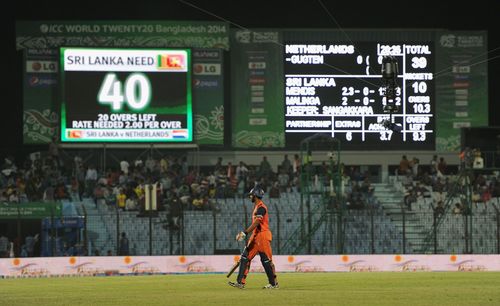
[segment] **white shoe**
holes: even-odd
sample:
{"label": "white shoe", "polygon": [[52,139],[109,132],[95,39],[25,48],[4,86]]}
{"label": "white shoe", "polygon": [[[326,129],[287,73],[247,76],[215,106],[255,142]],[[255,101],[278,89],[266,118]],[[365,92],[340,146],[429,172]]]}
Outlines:
{"label": "white shoe", "polygon": [[244,289],[245,287],[245,285],[237,282],[233,282],[229,281],[228,284],[233,287],[240,289]]}
{"label": "white shoe", "polygon": [[267,284],[267,285],[262,288],[264,289],[279,289],[279,285],[277,282],[275,285]]}

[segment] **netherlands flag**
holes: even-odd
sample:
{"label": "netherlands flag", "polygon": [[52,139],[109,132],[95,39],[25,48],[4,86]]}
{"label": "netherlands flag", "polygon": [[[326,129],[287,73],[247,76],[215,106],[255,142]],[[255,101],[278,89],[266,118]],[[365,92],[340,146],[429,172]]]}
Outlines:
{"label": "netherlands flag", "polygon": [[172,137],[175,139],[184,139],[188,138],[188,131],[186,130],[173,130],[172,133]]}

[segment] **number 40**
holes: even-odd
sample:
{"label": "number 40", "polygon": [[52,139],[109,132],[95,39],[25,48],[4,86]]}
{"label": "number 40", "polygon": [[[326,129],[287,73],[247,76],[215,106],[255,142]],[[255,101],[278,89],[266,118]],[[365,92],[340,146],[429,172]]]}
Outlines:
{"label": "number 40", "polygon": [[138,73],[134,73],[127,77],[124,83],[125,85],[125,93],[123,93],[123,87],[122,82],[118,80],[115,73],[107,73],[97,95],[99,104],[107,104],[111,105],[112,110],[122,110],[122,103],[127,103],[130,108],[134,110],[141,110],[149,105],[151,97],[151,86],[149,80],[144,74]]}

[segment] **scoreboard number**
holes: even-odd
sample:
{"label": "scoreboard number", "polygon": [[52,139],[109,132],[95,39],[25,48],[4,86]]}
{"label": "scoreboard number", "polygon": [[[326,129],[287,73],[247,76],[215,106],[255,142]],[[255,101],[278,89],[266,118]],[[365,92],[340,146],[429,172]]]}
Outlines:
{"label": "scoreboard number", "polygon": [[[115,73],[107,73],[105,76],[98,93],[98,103],[104,105],[109,104],[113,111],[118,111],[123,109],[123,103],[126,103],[132,110],[141,110],[145,108],[149,105],[151,98],[151,86],[147,77],[141,73],[133,73],[128,76],[125,82],[124,87],[120,80],[118,80]],[[122,91],[125,86],[125,92]]]}

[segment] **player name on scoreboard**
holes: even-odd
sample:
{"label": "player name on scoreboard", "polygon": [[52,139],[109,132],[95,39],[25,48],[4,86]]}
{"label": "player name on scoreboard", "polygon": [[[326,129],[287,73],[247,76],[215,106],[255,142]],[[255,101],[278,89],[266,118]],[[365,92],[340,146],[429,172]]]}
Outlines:
{"label": "player name on scoreboard", "polygon": [[[287,135],[300,134],[329,133],[334,137],[339,137],[346,142],[371,142],[390,141],[396,134],[382,125],[383,120],[389,120],[389,114],[384,112],[383,107],[390,103],[399,107],[399,111],[393,114],[394,122],[401,126],[402,131],[398,136],[401,142],[424,142],[433,136],[434,123],[433,116],[433,78],[432,64],[433,63],[432,45],[421,45],[389,44],[362,42],[354,45],[300,44],[287,44],[285,50],[285,130]],[[396,99],[387,100],[381,74],[382,58],[387,55],[395,56],[400,66],[397,81]],[[296,56],[316,56],[316,60],[307,60]]]}

